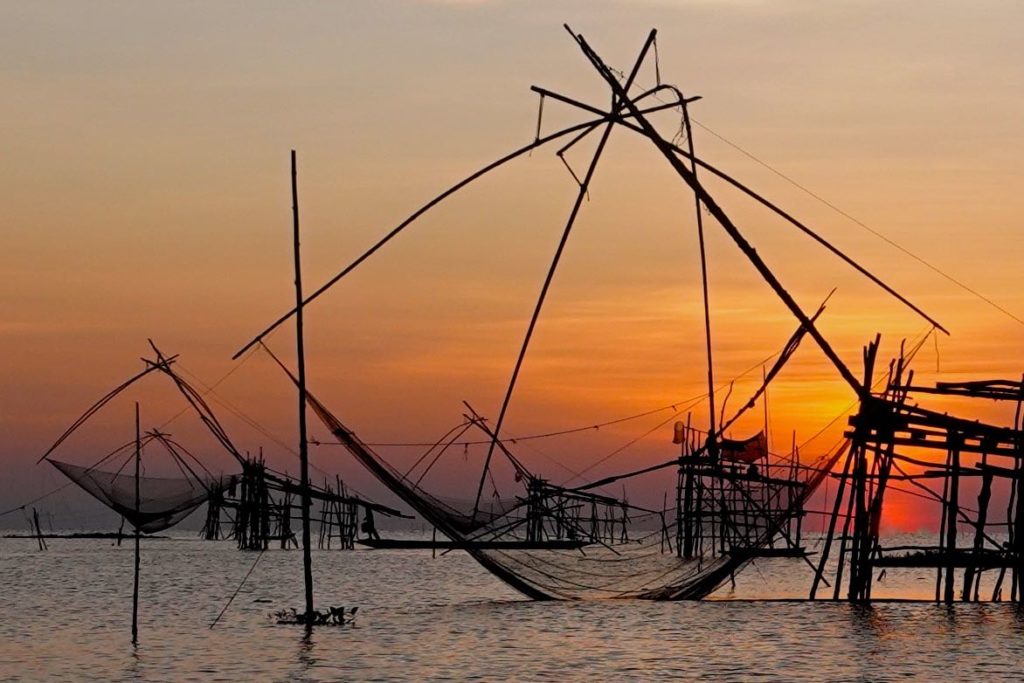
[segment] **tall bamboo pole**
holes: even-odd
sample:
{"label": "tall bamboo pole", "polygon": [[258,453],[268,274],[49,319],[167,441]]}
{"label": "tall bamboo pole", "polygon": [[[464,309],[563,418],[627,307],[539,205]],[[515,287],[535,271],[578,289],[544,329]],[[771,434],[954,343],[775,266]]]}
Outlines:
{"label": "tall bamboo pole", "polygon": [[[494,450],[500,438],[502,428],[527,351],[556,271],[584,200],[589,197],[589,187],[602,154],[615,124],[614,119],[609,119],[603,130],[585,175],[579,183],[578,193],[543,283],[530,320],[501,405],[496,420],[492,439],[488,447],[474,502],[472,518],[476,519]],[[652,32],[642,47],[639,57],[626,81],[624,87],[627,92],[632,85],[654,40],[654,32]],[[618,116],[628,95],[624,94],[613,102],[612,114]]]}
{"label": "tall bamboo pole", "polygon": [[296,340],[298,371],[299,407],[299,435],[303,565],[306,624],[311,623],[314,610],[311,551],[310,516],[311,500],[310,495],[307,430],[306,417],[306,387],[303,324],[303,299],[301,275],[299,216],[297,185],[296,152],[291,150],[291,181],[293,217],[294,263],[296,302]]}
{"label": "tall bamboo pole", "polygon": [[[708,274],[703,219],[700,196],[695,193],[695,203],[701,273],[706,350],[707,374],[709,413],[708,452],[712,460],[717,460],[718,452],[715,407],[714,376],[708,278]],[[691,172],[695,179],[697,172],[692,129],[685,99],[682,104],[683,121],[691,163]]]}
{"label": "tall bamboo pole", "polygon": [[861,399],[868,394],[869,389],[860,383],[803,310],[797,303],[723,210],[692,173],[674,153],[672,145],[664,139],[631,100],[621,84],[580,34],[576,34],[566,25],[567,29],[580,46],[584,53],[611,88],[618,101],[624,104],[643,132],[655,145],[680,176],[698,196],[701,202],[726,232],[780,299],[800,322],[832,363],[842,377]]}
{"label": "tall bamboo pole", "polygon": [[139,524],[140,502],[140,471],[141,449],[140,416],[139,405],[136,401],[135,408],[135,424],[136,428],[135,451],[135,508],[136,516],[135,525],[134,563],[133,609],[132,618],[132,646],[138,646],[138,607],[140,563],[140,533]]}

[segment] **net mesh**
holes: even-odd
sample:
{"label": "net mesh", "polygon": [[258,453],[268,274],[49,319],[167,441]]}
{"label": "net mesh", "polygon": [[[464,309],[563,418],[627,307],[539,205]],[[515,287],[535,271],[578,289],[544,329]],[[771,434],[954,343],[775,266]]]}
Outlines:
{"label": "net mesh", "polygon": [[469,501],[432,495],[421,487],[411,482],[400,472],[374,453],[349,430],[320,402],[311,393],[307,393],[307,402],[317,416],[338,440],[372,473],[393,492],[401,498],[429,521],[447,534],[472,534],[505,515],[519,503],[516,499],[492,499],[474,513],[473,504]]}
{"label": "net mesh", "polygon": [[551,486],[539,479],[526,483],[523,495],[514,504],[473,512],[435,496],[410,483],[313,397],[308,397],[311,406],[339,442],[383,483],[432,524],[455,541],[498,578],[528,596],[537,599],[635,598],[665,600],[700,599],[714,591],[781,534],[789,534],[783,529],[829,471],[842,450],[817,467],[802,472],[787,462],[762,460],[759,466],[706,460],[693,472],[696,499],[689,508],[691,533],[697,537],[696,553],[681,554],[682,531],[673,540],[669,522],[679,510],[645,511],[616,499]]}
{"label": "net mesh", "polygon": [[136,505],[136,479],[134,475],[106,471],[79,466],[50,459],[50,463],[81,488],[115,512],[123,517],[135,528],[144,533],[155,533],[173,526],[181,521],[207,500],[214,491],[226,489],[233,484],[234,477],[213,478],[166,478],[143,476],[138,477],[138,505]]}

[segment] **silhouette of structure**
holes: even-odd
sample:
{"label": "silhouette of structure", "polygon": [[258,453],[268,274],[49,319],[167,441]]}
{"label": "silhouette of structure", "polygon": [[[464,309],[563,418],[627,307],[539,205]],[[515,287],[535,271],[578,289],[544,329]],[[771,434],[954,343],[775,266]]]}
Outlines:
{"label": "silhouette of structure", "polygon": [[[133,599],[132,644],[138,644],[137,616],[139,600],[138,589],[141,534],[155,533],[174,526],[208,501],[208,509],[202,536],[211,539],[221,538],[221,515],[233,511],[232,533],[241,549],[266,550],[271,540],[279,540],[282,548],[297,542],[291,527],[294,506],[292,500],[304,491],[307,498],[320,500],[333,516],[321,529],[322,539],[329,543],[335,532],[335,517],[344,523],[336,531],[342,546],[352,547],[357,507],[372,508],[383,514],[401,515],[398,511],[344,495],[329,488],[304,487],[290,478],[270,471],[262,459],[249,459],[241,455],[200,392],[172,369],[177,357],[166,357],[151,343],[157,359],[145,361],[145,369],[103,396],[66,430],[40,459],[48,461],[72,481],[127,521],[135,531],[135,569]],[[53,454],[81,426],[132,385],[154,373],[159,373],[170,379],[203,424],[240,466],[241,473],[224,476],[213,475],[198,458],[170,436],[157,429],[142,434],[137,403],[135,438],[111,451],[88,467],[55,460]],[[154,477],[141,475],[142,452],[148,448],[158,449],[170,459],[181,473],[181,477]],[[131,463],[135,474],[123,473]]]}
{"label": "silhouette of structure", "polygon": [[[215,477],[190,453],[168,435],[156,430],[147,433],[144,440],[141,430],[139,404],[135,403],[135,439],[108,454],[89,468],[55,460],[50,457],[54,450],[90,417],[129,385],[156,368],[171,374],[170,360],[160,359],[155,363],[150,363],[145,371],[103,398],[58,439],[43,457],[73,482],[126,520],[134,528],[134,562],[131,640],[133,647],[138,645],[138,621],[141,533],[153,533],[169,528],[181,521],[208,499],[213,491],[219,491],[233,484],[233,478]],[[182,473],[182,478],[143,477],[140,472],[143,450],[146,445],[161,446]],[[114,472],[98,469],[101,464],[108,461],[117,462],[119,456],[128,456]],[[134,464],[132,476],[121,472],[130,462]],[[198,474],[195,469],[201,469],[204,474]],[[40,532],[41,550],[43,545]]]}
{"label": "silhouette of structure", "polygon": [[[909,363],[913,353],[895,359],[880,380],[883,390],[862,397],[858,413],[850,418],[849,448],[839,482],[825,545],[810,596],[814,599],[833,547],[838,540],[832,599],[840,599],[845,579],[847,601],[870,602],[875,572],[889,568],[935,568],[935,602],[978,601],[982,595],[982,577],[987,571],[995,574],[988,586],[990,599],[1024,602],[1024,427],[1022,420],[1024,382],[1003,380],[939,383],[933,387],[915,385]],[[893,487],[911,485],[913,492],[937,506],[941,520],[935,545],[883,547],[880,542],[886,499]],[[928,396],[963,399],[972,407],[981,401],[1007,403],[1014,407],[1012,424],[1005,427],[918,406],[916,399]],[[872,386],[879,341],[878,337],[865,348],[865,386]],[[1004,515],[990,508],[997,490],[1008,500]],[[965,497],[965,482],[976,481],[976,500]],[[962,545],[960,535],[967,530],[971,539]],[[941,493],[929,484],[940,482]]]}
{"label": "silhouette of structure", "polygon": [[[301,507],[294,502],[302,485],[288,476],[270,471],[261,457],[245,460],[241,475],[229,489],[217,492],[209,497],[207,515],[201,536],[207,540],[234,539],[240,550],[266,551],[275,542],[282,549],[301,548],[292,526],[293,520],[301,518]],[[317,509],[318,549],[353,549],[358,535],[358,518],[370,509],[386,516],[409,518],[398,510],[349,495],[339,477],[333,485],[310,486],[310,498]],[[230,528],[227,534],[220,533],[226,520]]]}
{"label": "silhouette of structure", "polygon": [[[763,434],[735,442],[726,438],[727,431],[762,395],[805,337],[810,337],[859,399],[867,400],[871,390],[847,367],[815,325],[817,316],[802,309],[698,177],[698,172],[712,174],[770,210],[941,331],[946,331],[938,322],[800,221],[739,181],[696,156],[688,107],[700,98],[684,96],[678,88],[661,82],[654,30],[650,33],[629,73],[620,73],[609,67],[582,36],[565,27],[609,90],[611,105],[605,110],[537,86],[532,89],[541,97],[535,140],[465,178],[424,205],[358,258],[243,347],[235,359],[355,269],[434,206],[483,175],[548,143],[569,140],[557,152],[579,185],[576,199],[543,283],[493,425],[469,406],[463,420],[449,434],[477,428],[487,436],[487,447],[476,488],[467,499],[444,498],[427,490],[422,479],[454,443],[453,439],[434,444],[407,473],[396,470],[308,391],[302,378],[291,377],[317,416],[355,459],[436,528],[510,586],[533,598],[632,597],[655,599],[691,599],[705,596],[753,558],[770,553],[802,556],[798,540],[804,503],[848,448],[843,446],[801,465],[795,452],[788,457],[769,454]],[[682,424],[675,434],[682,453],[662,463],[576,486],[558,485],[527,468],[512,450],[516,443],[502,431],[519,375],[552,282],[608,138],[614,129],[625,129],[651,143],[695,196],[697,238],[700,247],[709,406],[707,429]],[[705,214],[717,223],[799,324],[759,389],[728,420],[716,410],[711,307],[704,246]],[[609,485],[670,468],[676,470],[675,504],[661,510],[643,509],[607,491]],[[595,118],[553,133],[543,134],[543,105],[548,100],[573,107]],[[564,153],[590,134],[600,135],[586,172],[577,174],[565,160]],[[493,467],[497,457],[513,470],[520,491],[511,497],[498,496]],[[680,113],[680,131],[671,140],[662,135],[647,117],[668,109]],[[656,85],[633,95],[639,73],[653,52]],[[656,527],[656,532],[631,537],[631,525]]]}

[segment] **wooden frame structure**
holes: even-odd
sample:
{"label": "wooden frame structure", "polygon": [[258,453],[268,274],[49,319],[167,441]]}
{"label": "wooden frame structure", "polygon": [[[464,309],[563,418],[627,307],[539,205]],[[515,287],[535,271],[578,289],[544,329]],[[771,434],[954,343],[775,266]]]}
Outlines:
{"label": "wooden frame structure", "polygon": [[[609,67],[582,35],[565,27],[610,93],[608,108],[596,107],[538,86],[532,89],[541,97],[535,140],[466,177],[425,204],[337,274],[240,349],[235,358],[256,344],[380,250],[431,208],[480,177],[533,150],[557,140],[569,139],[556,153],[564,161],[564,153],[592,133],[600,133],[593,155],[582,174],[570,170],[579,188],[539,292],[492,428],[476,412],[469,420],[489,434],[488,447],[470,508],[462,511],[431,494],[386,463],[312,395],[306,393],[309,404],[342,446],[400,498],[502,580],[526,595],[539,599],[600,595],[669,599],[700,598],[712,591],[752,557],[775,550],[798,554],[803,505],[844,451],[826,454],[811,468],[792,462],[730,463],[724,453],[725,431],[761,394],[804,336],[809,335],[864,406],[873,402],[869,380],[858,379],[815,325],[817,316],[802,308],[698,177],[698,170],[725,182],[768,209],[942,332],[945,327],[799,220],[736,179],[696,156],[688,106],[701,98],[684,96],[678,88],[663,83],[655,63],[656,85],[637,94],[631,93],[650,54],[657,55],[655,30],[648,34],[632,67],[625,74]],[[665,462],[571,488],[555,486],[526,469],[511,452],[503,427],[519,376],[548,293],[611,132],[617,128],[633,132],[655,147],[678,177],[694,193],[701,262],[709,411],[707,430],[687,430],[682,454]],[[634,588],[617,591],[555,576],[564,557],[516,556],[490,550],[512,531],[526,535],[516,543],[538,544],[545,537],[557,542],[586,537],[600,547],[608,546],[612,533],[600,533],[598,507],[609,503],[593,494],[597,488],[666,468],[677,469],[675,533],[670,533],[662,512],[661,546],[674,546],[678,562],[655,581],[637,583]],[[716,415],[712,328],[705,239],[705,213],[716,223],[798,322],[796,333],[762,387],[730,421]],[[498,515],[484,508],[482,496],[496,452],[506,457],[526,490],[519,500]],[[544,99],[569,105],[595,119],[542,136]],[[664,137],[647,117],[669,109],[679,111],[685,146]],[[785,538],[790,549],[773,549],[774,541]],[[589,533],[582,509],[591,506]],[[306,384],[293,376],[302,394]],[[815,582],[824,580],[819,570]]]}
{"label": "wooden frame structure", "polygon": [[[819,580],[825,573],[833,547],[837,543],[832,599],[841,599],[844,579],[847,601],[870,602],[876,569],[917,567],[936,569],[935,602],[980,601],[984,572],[995,571],[988,596],[993,602],[1007,598],[1004,586],[1009,572],[1009,600],[1024,603],[1024,421],[1022,417],[1024,381],[995,380],[936,384],[933,388],[914,384],[908,358],[903,355],[891,363],[881,391],[862,398],[858,412],[849,419],[849,451],[841,474],[835,474],[839,486],[810,598],[816,599]],[[895,483],[912,486],[916,495],[929,499],[940,508],[940,522],[935,545],[884,547],[879,543],[886,498]],[[920,407],[915,399],[939,396],[970,399],[969,403],[995,401],[1014,406],[1012,425],[1001,426]],[[864,349],[866,387],[872,384],[879,343],[878,337]],[[998,489],[1006,495],[1007,503],[1004,516],[992,509],[993,493]],[[966,500],[964,483],[969,480],[978,481],[976,501]],[[967,530],[970,542],[961,545],[961,532]],[[941,493],[927,485],[941,481]]]}

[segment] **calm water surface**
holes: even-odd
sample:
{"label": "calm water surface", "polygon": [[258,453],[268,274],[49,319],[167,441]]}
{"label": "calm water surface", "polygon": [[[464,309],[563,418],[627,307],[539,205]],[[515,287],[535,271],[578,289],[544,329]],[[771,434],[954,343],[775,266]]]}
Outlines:
{"label": "calm water surface", "polygon": [[[257,556],[235,550],[232,544],[183,539],[143,541],[139,648],[129,645],[133,557],[131,543],[118,547],[104,540],[51,540],[49,552],[36,551],[34,540],[0,539],[0,680],[189,681],[502,680],[640,680],[672,677],[685,680],[846,681],[943,680],[1024,680],[1024,612],[1007,605],[958,605],[952,609],[925,603],[885,603],[866,608],[841,604],[751,600],[806,595],[811,574],[800,560],[761,561],[710,601],[691,603],[612,601],[585,603],[534,603],[520,598],[459,552],[435,558],[422,551],[321,551],[313,554],[319,604],[361,606],[356,628],[319,628],[306,638],[302,627],[277,626],[266,616],[271,610],[301,605],[301,560],[296,551],[268,551],[217,627],[208,628]],[[886,579],[882,592],[929,594],[932,575],[910,573]]]}

